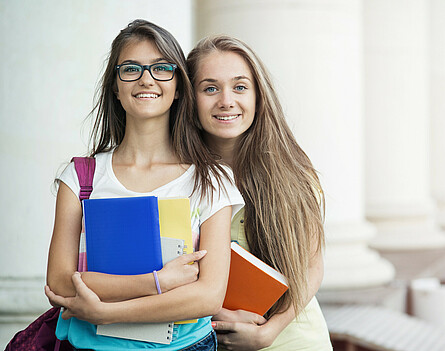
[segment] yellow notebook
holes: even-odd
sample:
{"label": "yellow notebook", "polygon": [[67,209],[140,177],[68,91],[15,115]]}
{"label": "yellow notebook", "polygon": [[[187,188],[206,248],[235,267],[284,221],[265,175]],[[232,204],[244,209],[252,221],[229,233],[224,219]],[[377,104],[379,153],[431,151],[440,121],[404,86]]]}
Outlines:
{"label": "yellow notebook", "polygon": [[191,221],[190,202],[188,198],[173,198],[171,199],[166,198],[158,200],[160,223],[160,233],[161,237],[169,237],[184,240],[184,253],[188,254],[193,252],[193,245],[191,225]]}
{"label": "yellow notebook", "polygon": [[[160,223],[160,231],[161,237],[166,237],[184,240],[184,254],[193,253],[193,243],[191,225],[191,221],[190,202],[188,198],[165,198],[158,200]],[[175,322],[175,324],[197,323],[197,319]]]}

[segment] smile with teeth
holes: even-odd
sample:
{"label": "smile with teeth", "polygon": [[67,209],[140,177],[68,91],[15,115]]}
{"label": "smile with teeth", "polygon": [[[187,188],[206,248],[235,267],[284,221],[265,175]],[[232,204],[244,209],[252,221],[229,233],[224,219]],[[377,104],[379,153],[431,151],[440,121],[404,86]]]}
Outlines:
{"label": "smile with teeth", "polygon": [[239,117],[241,115],[237,114],[236,115],[226,116],[222,116],[214,115],[215,118],[219,120],[227,121],[235,119]]}
{"label": "smile with teeth", "polygon": [[141,93],[134,96],[137,98],[158,98],[160,95],[152,93]]}

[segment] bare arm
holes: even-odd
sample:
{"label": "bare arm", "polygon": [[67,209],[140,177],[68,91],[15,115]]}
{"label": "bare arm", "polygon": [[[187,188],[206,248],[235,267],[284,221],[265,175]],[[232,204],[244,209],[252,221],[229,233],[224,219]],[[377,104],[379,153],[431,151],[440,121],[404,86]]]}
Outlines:
{"label": "bare arm", "polygon": [[95,324],[104,324],[120,322],[157,322],[197,318],[214,314],[220,310],[225,294],[228,275],[230,256],[230,225],[231,207],[227,206],[219,211],[203,223],[201,227],[200,249],[208,251],[205,257],[201,259],[199,265],[200,269],[199,278],[196,282],[178,287],[160,295],[147,296],[120,302],[106,303],[101,301],[94,292],[87,288],[78,275],[73,277],[78,292],[74,298],[65,298],[58,296],[47,290],[47,295],[52,303],[66,307],[63,318],[77,317]]}
{"label": "bare arm", "polygon": [[76,196],[65,183],[60,182],[56,203],[56,209],[54,227],[49,251],[47,273],[47,283],[55,293],[64,296],[73,296],[75,293],[71,280],[72,274],[77,270],[78,254],[81,228],[82,212],[80,203]]}
{"label": "bare arm", "polygon": [[[258,350],[270,346],[278,336],[289,324],[295,317],[295,311],[292,305],[284,312],[273,316],[267,321],[261,316],[245,311],[232,311],[225,309],[211,319],[215,322],[214,328],[217,333],[218,341],[221,345],[229,345],[235,350]],[[317,251],[311,260],[308,275],[308,285],[305,305],[307,305],[315,295],[321,284],[323,276],[323,260],[321,251]]]}
{"label": "bare arm", "polygon": [[[77,269],[78,255],[82,216],[82,208],[77,197],[66,184],[61,181],[57,197],[55,223],[49,252],[47,276],[47,284],[55,294],[67,297],[75,296],[76,291],[72,281],[72,276]],[[158,294],[152,273],[137,275],[111,275],[92,272],[82,272],[82,278],[86,285],[94,291],[102,301],[121,301],[139,297]],[[176,287],[196,281],[199,273],[198,263],[189,264],[190,262],[197,261],[204,256],[206,252],[197,252],[192,254],[182,256],[165,265],[158,273],[162,291],[166,292]]]}

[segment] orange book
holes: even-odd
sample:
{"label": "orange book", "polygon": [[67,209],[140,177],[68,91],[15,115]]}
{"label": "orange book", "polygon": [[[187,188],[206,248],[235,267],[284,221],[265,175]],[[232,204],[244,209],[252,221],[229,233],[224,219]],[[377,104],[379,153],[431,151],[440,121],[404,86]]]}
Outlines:
{"label": "orange book", "polygon": [[285,293],[288,288],[286,278],[280,273],[268,265],[234,242],[231,242],[231,261],[228,285],[223,307],[232,310],[240,309],[256,313],[263,316],[281,296]]}

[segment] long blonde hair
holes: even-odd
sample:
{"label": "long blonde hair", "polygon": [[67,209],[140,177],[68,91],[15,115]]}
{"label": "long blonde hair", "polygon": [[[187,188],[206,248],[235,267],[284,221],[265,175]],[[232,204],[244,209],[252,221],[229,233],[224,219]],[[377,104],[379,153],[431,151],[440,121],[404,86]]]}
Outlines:
{"label": "long blonde hair", "polygon": [[[285,275],[289,284],[289,291],[267,312],[269,317],[276,313],[285,311],[292,303],[297,313],[303,309],[307,289],[309,264],[312,254],[311,247],[315,246],[318,253],[324,245],[323,219],[324,215],[324,199],[319,180],[310,160],[297,143],[284,117],[283,111],[266,68],[254,52],[243,41],[227,36],[215,36],[202,39],[188,55],[187,63],[192,84],[194,85],[200,61],[203,57],[214,51],[238,53],[249,66],[256,84],[256,113],[252,125],[239,139],[234,157],[233,168],[236,184],[245,200],[245,219],[244,224],[248,245],[253,254]],[[195,110],[195,119],[199,118]]]}

